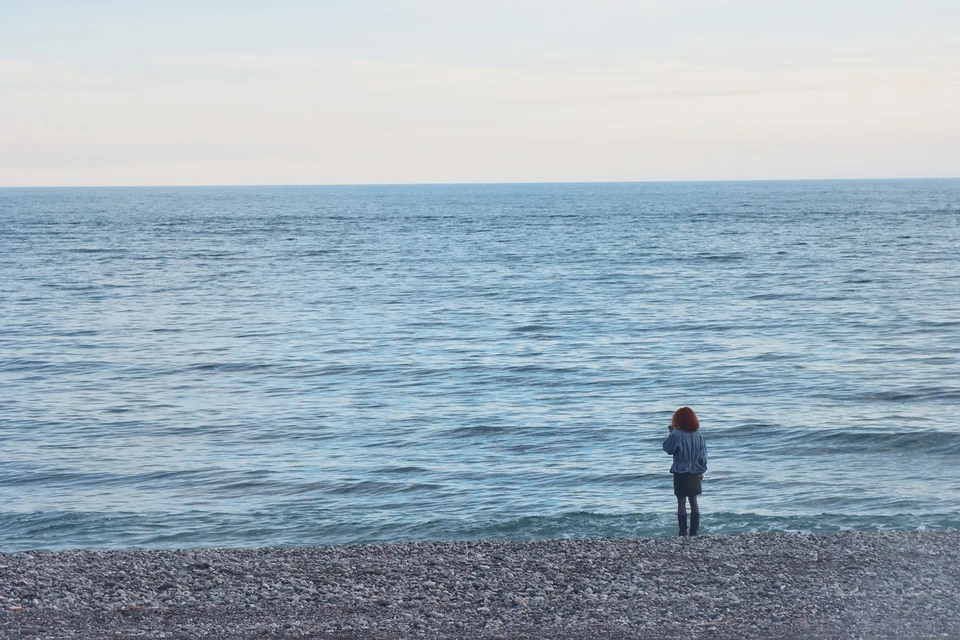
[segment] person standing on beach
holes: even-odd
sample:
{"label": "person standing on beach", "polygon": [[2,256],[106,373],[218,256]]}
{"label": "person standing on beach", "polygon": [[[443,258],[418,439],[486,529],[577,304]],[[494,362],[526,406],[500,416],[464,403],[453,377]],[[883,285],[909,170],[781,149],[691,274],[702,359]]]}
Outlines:
{"label": "person standing on beach", "polygon": [[682,407],[673,414],[668,436],[663,443],[662,447],[665,452],[673,456],[673,462],[670,471],[673,476],[674,491],[678,502],[677,516],[680,536],[687,536],[686,500],[690,501],[690,523],[689,536],[696,536],[699,528],[700,516],[697,498],[702,492],[701,485],[702,478],[707,469],[707,449],[702,435],[699,431],[699,421],[694,411],[689,407]]}

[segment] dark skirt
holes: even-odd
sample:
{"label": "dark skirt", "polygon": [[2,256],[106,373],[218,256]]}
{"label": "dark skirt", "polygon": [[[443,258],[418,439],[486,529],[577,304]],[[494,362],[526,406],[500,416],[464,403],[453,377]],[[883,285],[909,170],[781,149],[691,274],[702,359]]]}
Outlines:
{"label": "dark skirt", "polygon": [[677,497],[685,497],[694,496],[702,494],[701,483],[701,478],[700,474],[684,473],[675,473],[673,478],[674,482],[674,492]]}

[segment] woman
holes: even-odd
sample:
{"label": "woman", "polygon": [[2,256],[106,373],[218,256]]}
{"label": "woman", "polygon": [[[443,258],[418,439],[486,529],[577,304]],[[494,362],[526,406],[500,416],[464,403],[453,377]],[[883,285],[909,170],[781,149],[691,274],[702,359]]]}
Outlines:
{"label": "woman", "polygon": [[662,446],[664,451],[673,456],[674,460],[670,470],[674,479],[674,492],[678,501],[678,510],[679,536],[687,536],[686,500],[690,501],[690,536],[696,536],[700,521],[697,497],[702,493],[701,484],[702,477],[707,469],[707,452],[705,442],[699,430],[699,421],[694,411],[688,407],[682,407],[673,414],[668,436]]}

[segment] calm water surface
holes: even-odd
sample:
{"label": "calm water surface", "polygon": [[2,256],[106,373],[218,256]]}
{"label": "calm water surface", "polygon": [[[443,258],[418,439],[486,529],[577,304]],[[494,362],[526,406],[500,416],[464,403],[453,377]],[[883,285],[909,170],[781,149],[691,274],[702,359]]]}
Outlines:
{"label": "calm water surface", "polygon": [[960,180],[909,181],[344,187],[1,189],[0,203],[0,549],[240,546],[439,539],[667,535],[676,527],[668,457],[659,450],[672,410],[687,403],[698,410],[711,455],[702,501],[704,533],[960,528]]}

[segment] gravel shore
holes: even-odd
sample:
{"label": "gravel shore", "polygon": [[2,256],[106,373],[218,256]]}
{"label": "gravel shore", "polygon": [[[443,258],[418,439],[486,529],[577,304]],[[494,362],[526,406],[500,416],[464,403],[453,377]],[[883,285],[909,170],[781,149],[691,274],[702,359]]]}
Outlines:
{"label": "gravel shore", "polygon": [[557,540],[526,542],[482,541],[219,550],[0,553],[0,638],[549,638],[897,638],[960,637],[960,531],[812,535],[772,534],[692,538]]}

